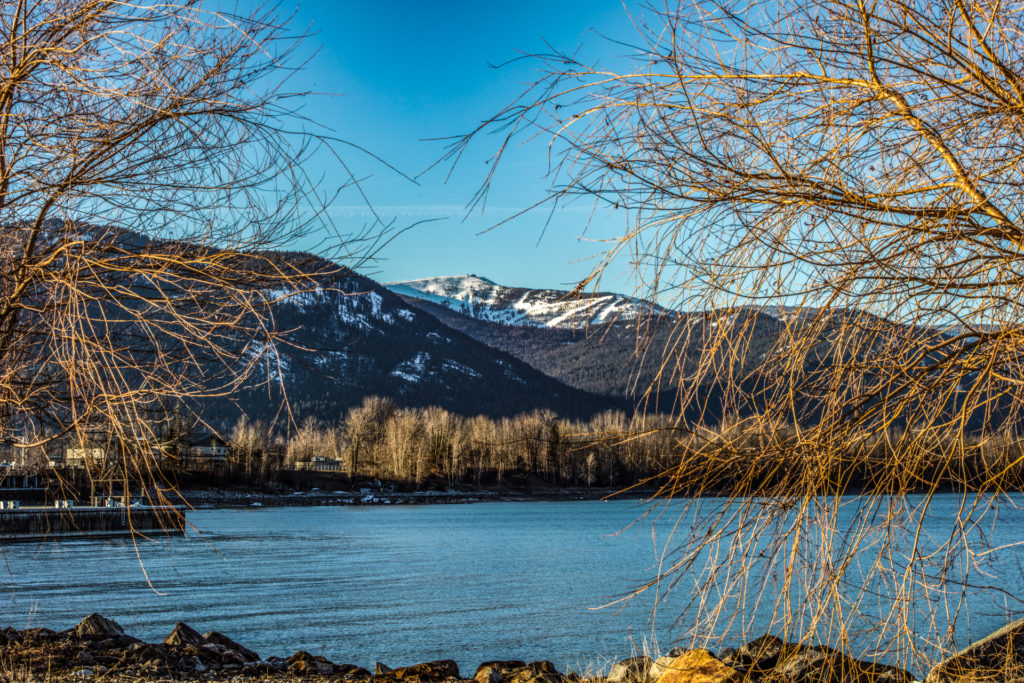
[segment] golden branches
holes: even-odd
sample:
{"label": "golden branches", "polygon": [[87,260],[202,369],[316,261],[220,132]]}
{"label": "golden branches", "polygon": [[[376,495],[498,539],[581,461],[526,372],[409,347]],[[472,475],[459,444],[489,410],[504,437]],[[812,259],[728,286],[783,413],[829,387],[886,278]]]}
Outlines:
{"label": "golden branches", "polygon": [[258,9],[246,16],[212,10],[197,0],[153,4],[106,0],[15,0],[0,7],[0,438],[25,447],[59,438],[105,441],[118,455],[116,467],[102,476],[120,481],[153,481],[160,449],[156,423],[175,409],[198,410],[205,399],[232,394],[256,364],[268,361],[279,338],[270,304],[309,287],[328,286],[333,265],[327,260],[290,260],[268,250],[290,244],[312,230],[330,230],[322,210],[332,196],[307,178],[300,165],[329,140],[310,131],[291,107],[285,80],[301,43],[270,10]]}
{"label": "golden branches", "polygon": [[[933,496],[927,495],[908,515],[902,497],[910,489],[936,492],[952,473],[979,464],[977,443],[1017,439],[1024,396],[1024,110],[1021,96],[1024,8],[1013,3],[812,0],[792,3],[684,2],[649,8],[633,20],[640,31],[630,64],[620,71],[593,68],[563,53],[538,56],[547,73],[526,95],[479,128],[506,138],[548,132],[557,167],[549,202],[589,201],[620,214],[627,226],[590,281],[622,251],[634,255],[641,293],[689,309],[666,350],[657,390],[677,389],[680,426],[714,423],[729,412],[743,416],[729,440],[709,439],[701,452],[728,472],[739,442],[758,441],[757,461],[733,480],[732,504],[683,533],[683,559],[673,570],[698,578],[695,595],[710,615],[721,619],[751,567],[777,561],[783,588],[768,613],[801,636],[843,642],[856,624],[875,634],[874,646],[906,658],[919,653],[921,643],[949,646],[943,618],[911,625],[920,605],[934,618],[961,595],[953,586],[966,583],[977,558],[969,531],[990,514],[986,497],[1021,484],[1007,478],[1013,463],[987,463],[980,496],[964,495],[948,534],[925,551],[920,529]],[[844,528],[835,515],[851,493],[846,454],[884,440],[891,456],[873,477],[881,493],[856,500],[865,510],[862,527]],[[850,565],[867,561],[871,569],[851,591]],[[475,133],[451,148],[456,157]],[[677,479],[691,484],[682,465]]]}

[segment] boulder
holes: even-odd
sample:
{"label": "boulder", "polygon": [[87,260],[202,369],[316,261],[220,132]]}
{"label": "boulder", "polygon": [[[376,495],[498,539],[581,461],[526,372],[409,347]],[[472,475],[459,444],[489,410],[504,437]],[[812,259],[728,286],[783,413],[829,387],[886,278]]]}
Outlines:
{"label": "boulder", "polygon": [[316,675],[329,675],[334,673],[335,665],[324,657],[320,656],[314,656],[305,651],[298,651],[287,659],[287,672],[301,676]]}
{"label": "boulder", "polygon": [[527,666],[526,662],[519,660],[494,660],[484,662],[479,665],[477,672],[486,667],[490,667],[494,668],[500,672],[505,676],[514,671],[523,668]]}
{"label": "boulder", "polygon": [[163,644],[170,646],[186,646],[190,645],[198,647],[206,643],[202,635],[194,629],[179,620],[174,627],[171,633],[164,639]]}
{"label": "boulder", "polygon": [[245,664],[258,660],[248,660],[241,654],[233,650],[225,649],[221,654],[220,663],[223,668],[235,667],[242,668]]}
{"label": "boulder", "polygon": [[288,665],[288,660],[284,658],[276,656],[269,656],[265,662],[265,663],[276,671],[283,671],[287,669]]}
{"label": "boulder", "polygon": [[343,677],[352,679],[356,678],[360,679],[369,678],[373,675],[367,670],[358,666],[350,664],[346,664],[340,665],[336,664],[334,668],[334,673]]}
{"label": "boulder", "polygon": [[260,656],[255,652],[241,645],[227,636],[215,631],[207,632],[202,637],[206,642],[219,645],[227,650],[235,652],[242,656],[245,662],[256,662],[261,660]]}
{"label": "boulder", "polygon": [[770,672],[782,661],[788,656],[798,650],[799,646],[787,643],[775,636],[769,634],[759,637],[724,655],[721,661],[732,668],[758,676]]}
{"label": "boulder", "polygon": [[526,662],[519,660],[496,660],[484,662],[479,665],[474,676],[474,680],[478,683],[508,683],[518,672],[526,670],[528,671]]}
{"label": "boulder", "polygon": [[273,675],[281,670],[270,663],[266,661],[259,661],[255,662],[249,663],[242,668],[241,673],[245,676],[251,677]]}
{"label": "boulder", "polygon": [[[57,632],[47,628],[39,627],[22,630],[19,635],[20,637],[20,642],[26,645],[38,645],[52,642],[59,639]],[[66,633],[61,637],[66,637]]]}
{"label": "boulder", "polygon": [[671,653],[660,657],[653,662],[648,673],[649,680],[656,681],[665,673],[670,669],[671,663],[683,652],[675,653],[675,654]]}
{"label": "boulder", "polygon": [[912,683],[913,677],[909,672],[893,667],[880,664],[858,661],[836,650],[823,646],[813,646],[799,648],[776,665],[775,669],[761,680],[771,683]]}
{"label": "boulder", "polygon": [[560,673],[552,662],[545,660],[538,661],[530,662],[527,666],[530,670],[536,674],[551,674],[556,675]]}
{"label": "boulder", "polygon": [[639,656],[623,660],[614,665],[606,678],[607,683],[647,683],[654,662],[648,656]]}
{"label": "boulder", "polygon": [[459,679],[460,675],[457,664],[452,660],[437,660],[404,667],[395,668],[386,673],[390,678],[400,681],[414,678],[423,683],[439,683],[449,678]]}
{"label": "boulder", "polygon": [[[156,660],[163,661],[167,659],[168,655],[166,648],[160,645],[144,643],[137,643],[126,650],[128,660],[132,662],[141,663]],[[86,664],[91,663],[83,661],[82,663]]]}
{"label": "boulder", "polygon": [[187,656],[182,658],[178,662],[178,667],[185,671],[197,674],[201,674],[206,672],[207,668],[197,656]]}
{"label": "boulder", "polygon": [[501,671],[507,683],[564,683],[566,677],[558,671],[551,661],[542,660],[528,663],[524,666],[506,671]]}
{"label": "boulder", "polygon": [[496,667],[487,665],[482,665],[477,670],[473,679],[476,683],[505,683],[505,679],[500,669]]}
{"label": "boulder", "polygon": [[97,613],[92,613],[81,621],[73,630],[74,635],[83,638],[101,638],[120,637],[125,635],[124,629],[115,621],[108,619]]}
{"label": "boulder", "polygon": [[925,683],[963,683],[988,680],[1006,683],[1024,683],[1024,620],[1018,620],[973,643],[961,651],[937,664],[925,679]]}
{"label": "boulder", "polygon": [[670,663],[666,672],[658,679],[658,683],[741,683],[742,675],[735,669],[723,663],[707,650],[699,649],[685,652]]}
{"label": "boulder", "polygon": [[834,683],[847,683],[841,679],[835,678],[839,668],[828,654],[817,648],[804,648],[789,655],[781,662],[763,679],[772,683]]}

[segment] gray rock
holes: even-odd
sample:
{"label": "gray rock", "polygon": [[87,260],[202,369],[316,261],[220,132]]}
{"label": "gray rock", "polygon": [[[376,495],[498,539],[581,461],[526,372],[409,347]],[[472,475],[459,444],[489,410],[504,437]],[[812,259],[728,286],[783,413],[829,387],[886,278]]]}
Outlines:
{"label": "gray rock", "polygon": [[798,646],[786,643],[779,638],[770,634],[762,636],[743,645],[737,650],[722,656],[721,661],[728,666],[741,671],[748,671],[756,675],[762,675],[774,669],[785,657],[797,650]]}
{"label": "gray rock", "polygon": [[558,672],[554,664],[546,660],[529,662],[524,666],[501,672],[508,683],[563,683],[565,676]]}
{"label": "gray rock", "polygon": [[127,656],[130,661],[142,663],[155,660],[164,661],[167,657],[167,651],[163,646],[144,643],[137,643],[128,648],[127,652]]}
{"label": "gray rock", "polygon": [[670,651],[670,653],[657,659],[651,666],[648,675],[650,681],[656,681],[663,675],[671,669],[671,665],[679,655],[673,655]]}
{"label": "gray rock", "polygon": [[841,652],[824,646],[799,647],[796,652],[787,655],[763,680],[773,683],[910,683],[914,680],[910,673],[898,668],[880,664],[855,660]]}
{"label": "gray rock", "polygon": [[194,656],[190,658],[189,669],[198,674],[206,673],[207,669],[206,665],[197,657]]}
{"label": "gray rock", "polygon": [[390,670],[387,675],[399,681],[414,678],[421,683],[432,682],[439,683],[449,678],[461,678],[456,662],[452,660],[436,660],[405,667],[400,667]]}
{"label": "gray rock", "polygon": [[58,639],[58,633],[50,629],[42,627],[37,627],[24,630],[20,632],[20,642],[30,644],[38,644],[51,642]]}
{"label": "gray rock", "polygon": [[287,659],[276,656],[269,656],[265,662],[266,664],[277,671],[283,671],[287,669],[288,663]]}
{"label": "gray rock", "polygon": [[774,683],[834,683],[846,683],[841,679],[837,679],[833,674],[835,668],[826,653],[818,649],[806,648],[788,656],[784,661],[778,663],[765,679]]}
{"label": "gray rock", "polygon": [[334,671],[335,665],[324,657],[320,656],[314,656],[305,651],[298,651],[287,659],[288,668],[287,670],[291,673],[302,676],[307,675],[331,675]]}
{"label": "gray rock", "polygon": [[282,670],[267,661],[256,661],[258,662],[247,663],[242,669],[242,674],[248,676],[254,676],[274,674]]}
{"label": "gray rock", "polygon": [[557,669],[553,663],[547,660],[541,660],[539,661],[530,662],[527,666],[530,670],[536,674],[558,674]]}
{"label": "gray rock", "polygon": [[171,646],[183,646],[190,645],[198,647],[205,644],[206,642],[202,635],[194,629],[179,621],[176,624],[171,633],[164,639],[163,644]]}
{"label": "gray rock", "polygon": [[73,632],[76,636],[83,638],[114,637],[120,637],[125,635],[124,629],[114,621],[106,618],[97,613],[92,613],[81,621],[74,629]]}
{"label": "gray rock", "polygon": [[527,667],[526,662],[521,660],[495,660],[481,663],[477,669],[477,673],[486,667],[492,668],[499,672],[504,678],[508,679],[516,671]]}
{"label": "gray rock", "polygon": [[224,669],[233,666],[240,668],[245,665],[249,661],[255,661],[253,660],[247,660],[239,653],[232,650],[225,649],[221,656],[220,663]]}
{"label": "gray rock", "polygon": [[639,656],[623,660],[614,665],[606,678],[607,683],[646,683],[648,682],[653,662],[648,656]]}
{"label": "gray rock", "polygon": [[344,664],[340,665],[336,664],[334,667],[334,674],[349,678],[369,678],[373,675],[364,668],[350,664]]}
{"label": "gray rock", "polygon": [[487,665],[479,667],[473,679],[476,683],[505,683],[505,679],[501,671],[496,667]]}
{"label": "gray rock", "polygon": [[211,631],[202,635],[205,642],[216,644],[221,646],[228,650],[238,653],[247,662],[258,662],[261,658],[257,653],[241,645],[227,636],[215,631]]}
{"label": "gray rock", "polygon": [[1004,683],[1024,683],[1024,620],[1018,620],[973,643],[959,652],[936,665],[925,679],[925,683],[965,683],[984,680],[997,681]]}

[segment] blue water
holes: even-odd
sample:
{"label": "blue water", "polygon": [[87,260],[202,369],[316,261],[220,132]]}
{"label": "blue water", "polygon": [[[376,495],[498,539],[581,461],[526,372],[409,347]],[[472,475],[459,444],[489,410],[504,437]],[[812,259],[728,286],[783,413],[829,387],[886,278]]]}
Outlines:
{"label": "blue water", "polygon": [[[160,641],[180,618],[201,631],[219,630],[264,655],[288,655],[300,648],[336,661],[370,667],[378,660],[394,667],[437,658],[455,658],[466,676],[480,661],[505,658],[553,660],[560,668],[598,669],[657,640],[656,650],[665,651],[692,621],[685,577],[654,617],[655,592],[644,593],[625,605],[595,609],[628,593],[657,572],[660,547],[678,516],[673,512],[629,526],[648,508],[635,500],[415,506],[269,508],[189,512],[188,520],[202,532],[134,544],[130,539],[89,539],[13,545],[0,549],[6,566],[0,597],[0,626],[67,628],[94,610],[118,621],[134,636]],[[956,634],[961,641],[1000,627],[1021,606],[990,590],[974,598],[972,617]],[[987,582],[1018,596],[1024,595],[1020,549],[1011,545],[986,557]],[[1024,534],[1024,512],[1008,507],[986,531],[990,545],[1019,542]],[[935,501],[929,523],[940,536],[956,511],[957,497]]]}

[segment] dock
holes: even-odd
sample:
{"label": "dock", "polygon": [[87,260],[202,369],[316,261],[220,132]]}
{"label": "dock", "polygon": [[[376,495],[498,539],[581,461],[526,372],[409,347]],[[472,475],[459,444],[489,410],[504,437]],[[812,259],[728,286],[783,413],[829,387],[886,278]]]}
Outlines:
{"label": "dock", "polygon": [[80,506],[58,506],[48,507],[34,506],[0,510],[0,543],[59,539],[72,537],[108,536],[161,530],[167,526],[169,520],[180,514],[179,510],[170,506]]}

